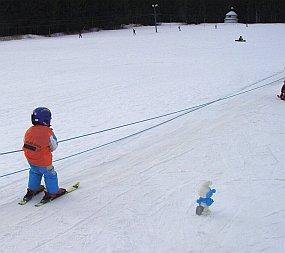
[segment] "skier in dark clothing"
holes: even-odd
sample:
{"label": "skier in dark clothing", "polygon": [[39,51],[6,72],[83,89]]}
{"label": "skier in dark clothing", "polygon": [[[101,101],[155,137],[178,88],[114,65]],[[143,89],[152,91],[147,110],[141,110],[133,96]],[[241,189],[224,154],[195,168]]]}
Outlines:
{"label": "skier in dark clothing", "polygon": [[282,86],[280,95],[279,96],[280,99],[285,100],[285,79],[283,82],[283,86]]}

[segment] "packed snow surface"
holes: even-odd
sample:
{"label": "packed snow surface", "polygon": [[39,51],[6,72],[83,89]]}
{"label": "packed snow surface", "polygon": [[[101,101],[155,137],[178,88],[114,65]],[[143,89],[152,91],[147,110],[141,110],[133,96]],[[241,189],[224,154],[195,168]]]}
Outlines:
{"label": "packed snow surface", "polygon": [[[42,198],[41,194],[24,206],[16,204],[26,192],[28,171],[6,176],[6,174],[28,168],[27,163],[21,152],[0,156],[0,252],[162,252],[273,253],[285,253],[285,102],[277,99],[285,74],[285,24],[258,24],[247,27],[243,24],[218,24],[217,29],[211,24],[181,26],[180,32],[177,24],[163,24],[155,34],[154,27],[137,27],[135,37],[130,29],[84,33],[81,40],[78,35],[54,37],[31,37],[26,39],[0,42],[1,60],[0,64],[1,82],[0,109],[1,153],[21,149],[24,132],[30,125],[30,115],[33,109],[39,106],[46,106],[53,112],[52,127],[59,140],[65,139],[176,111],[209,102],[264,85],[262,88],[221,100],[137,135],[55,163],[61,187],[67,187],[77,181],[82,183],[78,190],[40,208],[33,206]],[[54,153],[55,160],[98,146],[151,127],[176,116],[180,113],[107,132],[61,143]],[[211,180],[216,191],[210,215],[198,217],[195,213],[198,185],[204,180]],[[241,34],[247,43],[234,42]]]}

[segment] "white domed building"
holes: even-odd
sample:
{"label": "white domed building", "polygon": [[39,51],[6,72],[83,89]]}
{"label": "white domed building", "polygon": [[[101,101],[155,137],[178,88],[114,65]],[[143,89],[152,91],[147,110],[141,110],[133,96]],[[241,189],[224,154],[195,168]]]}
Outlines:
{"label": "white domed building", "polygon": [[224,23],[238,23],[238,20],[236,12],[235,12],[233,7],[231,7],[231,11],[227,13],[225,19],[224,18]]}

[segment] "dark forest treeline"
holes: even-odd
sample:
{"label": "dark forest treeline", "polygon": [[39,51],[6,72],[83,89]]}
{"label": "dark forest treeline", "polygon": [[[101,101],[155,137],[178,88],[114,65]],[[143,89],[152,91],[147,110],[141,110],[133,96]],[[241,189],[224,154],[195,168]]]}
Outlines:
{"label": "dark forest treeline", "polygon": [[156,3],[159,5],[156,10],[158,22],[172,22],[195,23],[211,22],[215,23],[222,22],[226,13],[227,13],[233,5],[239,17],[239,22],[246,23],[252,23],[259,22],[263,23],[278,22],[285,22],[285,0],[279,0],[192,0],[0,0],[0,36],[23,34],[47,34],[59,32],[78,32],[82,30],[87,30],[91,28],[108,29],[115,29],[127,24],[133,24],[152,25],[154,22],[152,4]]}

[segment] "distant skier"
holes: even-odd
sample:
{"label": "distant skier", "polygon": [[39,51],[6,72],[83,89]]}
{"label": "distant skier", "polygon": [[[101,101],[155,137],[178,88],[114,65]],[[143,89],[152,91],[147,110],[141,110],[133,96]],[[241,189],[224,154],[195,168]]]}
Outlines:
{"label": "distant skier", "polygon": [[133,35],[136,35],[136,31],[137,30],[133,29]]}
{"label": "distant skier", "polygon": [[280,95],[277,96],[282,100],[285,100],[285,79],[283,82],[283,86],[282,86]]}
{"label": "distant skier", "polygon": [[79,38],[82,38],[82,32],[80,30],[79,34]]}
{"label": "distant skier", "polygon": [[31,120],[33,125],[26,131],[24,138],[24,144],[23,148],[25,156],[28,161],[30,166],[28,186],[27,193],[24,198],[28,200],[38,193],[44,190],[44,188],[41,184],[42,176],[44,176],[44,179],[46,188],[45,195],[43,199],[53,199],[58,197],[66,193],[66,190],[58,187],[58,179],[57,174],[52,164],[52,152],[58,147],[57,139],[50,126],[51,117],[51,113],[49,109],[44,107],[37,107],[33,112],[31,116]]}
{"label": "distant skier", "polygon": [[178,25],[178,30],[181,31],[181,27],[179,26]]}

